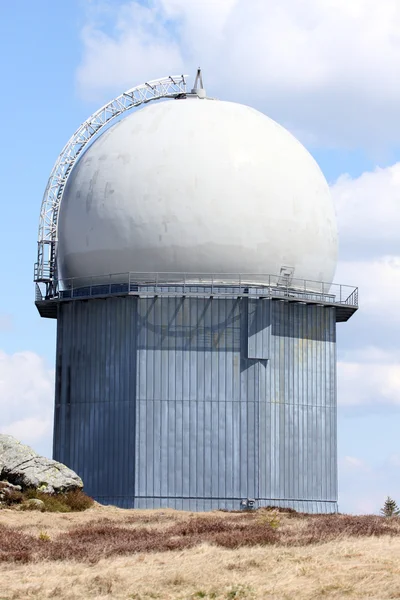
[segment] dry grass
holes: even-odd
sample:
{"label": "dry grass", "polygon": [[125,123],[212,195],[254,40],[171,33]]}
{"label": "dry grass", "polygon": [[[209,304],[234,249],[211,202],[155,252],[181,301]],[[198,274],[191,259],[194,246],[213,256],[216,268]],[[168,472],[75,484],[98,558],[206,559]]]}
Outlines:
{"label": "dry grass", "polygon": [[151,511],[129,511],[98,505],[82,513],[26,513],[15,510],[0,511],[0,575],[2,583],[0,599],[51,598],[70,600],[85,598],[146,600],[150,598],[192,600],[199,598],[222,600],[241,599],[273,599],[366,598],[380,600],[400,598],[400,519],[386,519],[374,516],[352,517],[342,515],[320,516],[268,513],[262,510],[255,513],[226,513],[216,512],[199,515],[169,510]]}

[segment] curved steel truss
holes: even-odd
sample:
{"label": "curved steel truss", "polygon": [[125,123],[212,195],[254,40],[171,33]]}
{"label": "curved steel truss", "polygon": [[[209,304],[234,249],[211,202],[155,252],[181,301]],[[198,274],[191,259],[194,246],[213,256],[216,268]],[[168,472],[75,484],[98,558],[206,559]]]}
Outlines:
{"label": "curved steel truss", "polygon": [[147,82],[125,92],[98,110],[81,125],[69,140],[61,152],[52,170],[46,187],[41,206],[39,226],[37,262],[35,264],[34,281],[46,284],[46,296],[51,295],[53,291],[56,275],[56,251],[58,218],[60,205],[67,180],[75,162],[85,147],[98,132],[111,121],[130,109],[157,99],[184,97],[186,93],[186,75],[172,76]]}

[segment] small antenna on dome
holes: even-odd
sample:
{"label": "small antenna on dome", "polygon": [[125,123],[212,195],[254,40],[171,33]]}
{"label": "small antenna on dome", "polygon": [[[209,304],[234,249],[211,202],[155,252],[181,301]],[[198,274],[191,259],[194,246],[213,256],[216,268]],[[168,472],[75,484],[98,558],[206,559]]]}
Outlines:
{"label": "small antenna on dome", "polygon": [[194,86],[191,91],[191,93],[196,95],[200,98],[205,98],[206,96],[206,91],[203,86],[203,84],[201,68],[200,67],[197,69],[197,73],[195,79]]}

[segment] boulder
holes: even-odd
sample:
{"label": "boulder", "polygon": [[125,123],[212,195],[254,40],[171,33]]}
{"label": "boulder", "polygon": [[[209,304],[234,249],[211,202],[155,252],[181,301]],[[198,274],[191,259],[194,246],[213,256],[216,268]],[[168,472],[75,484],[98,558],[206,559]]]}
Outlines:
{"label": "boulder", "polygon": [[21,486],[24,489],[32,487],[47,493],[62,492],[83,488],[83,483],[79,476],[73,471],[61,463],[38,455],[33,449],[28,446],[21,443],[10,435],[0,434],[0,479],[5,479],[10,483]]}
{"label": "boulder", "polygon": [[25,501],[22,506],[23,508],[26,507],[31,510],[40,510],[40,511],[44,510],[45,506],[44,502],[39,499],[33,498]]}

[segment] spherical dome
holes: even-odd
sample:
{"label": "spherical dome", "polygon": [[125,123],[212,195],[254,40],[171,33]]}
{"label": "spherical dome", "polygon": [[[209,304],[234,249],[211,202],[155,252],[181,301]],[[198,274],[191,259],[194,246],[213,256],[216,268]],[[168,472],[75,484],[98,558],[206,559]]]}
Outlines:
{"label": "spherical dome", "polygon": [[257,281],[255,274],[279,275],[283,267],[290,269],[294,278],[331,282],[336,268],[337,244],[335,216],[327,183],[317,164],[305,148],[287,131],[265,115],[247,106],[223,101],[189,98],[154,103],[129,115],[103,133],[87,150],[74,166],[66,186],[60,209],[58,228],[58,264],[61,278],[100,276],[125,272],[226,273],[253,274],[252,280]]}

